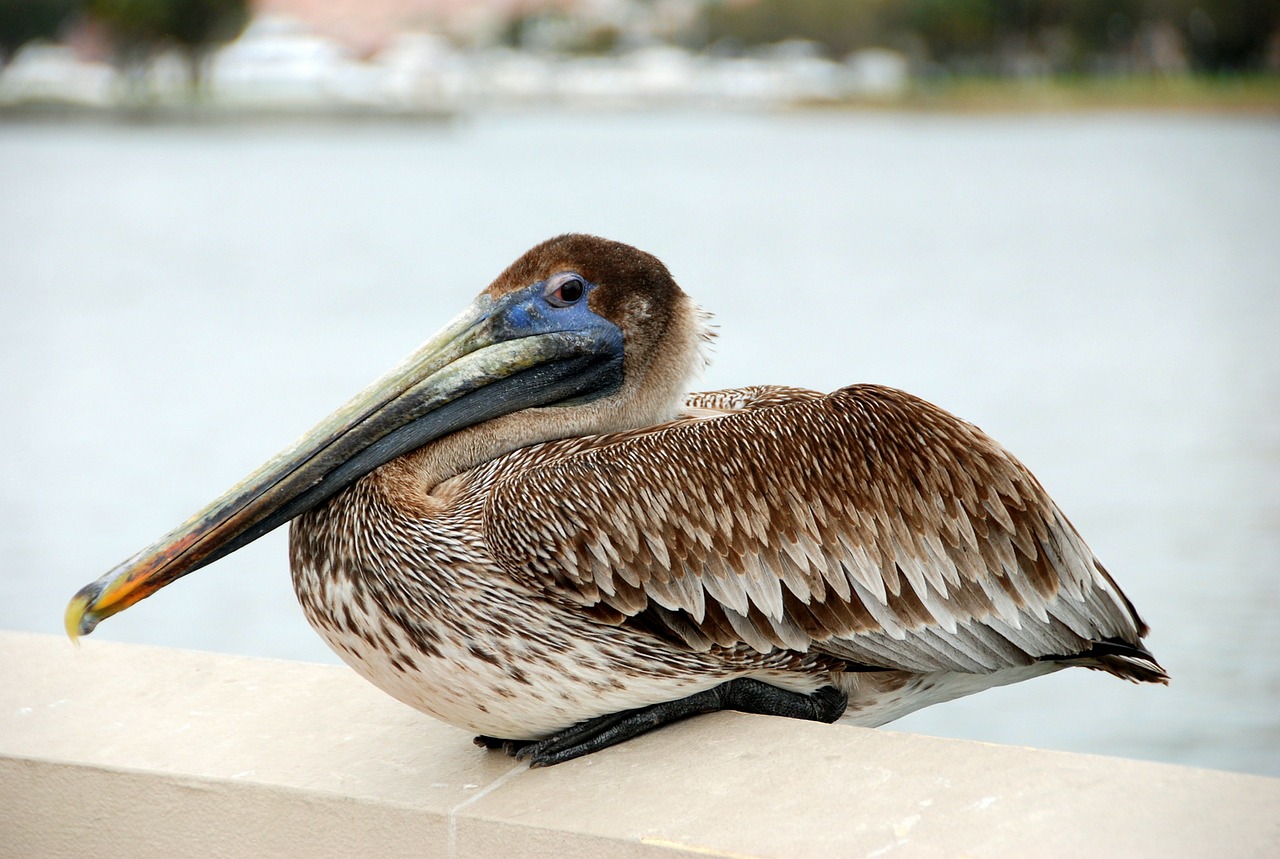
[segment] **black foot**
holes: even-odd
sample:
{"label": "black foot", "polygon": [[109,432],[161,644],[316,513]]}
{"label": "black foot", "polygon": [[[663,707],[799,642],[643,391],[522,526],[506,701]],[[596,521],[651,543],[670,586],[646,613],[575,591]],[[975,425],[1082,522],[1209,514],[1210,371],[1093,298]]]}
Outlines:
{"label": "black foot", "polygon": [[514,757],[519,750],[535,742],[531,740],[515,740],[498,738],[484,735],[473,737],[473,743],[479,747],[494,750],[498,750],[510,757]]}
{"label": "black foot", "polygon": [[548,766],[576,758],[621,742],[658,727],[695,715],[723,710],[729,710],[833,723],[845,712],[847,696],[832,686],[824,687],[809,695],[792,692],[749,678],[739,678],[682,699],[588,719],[539,741],[509,740],[484,736],[476,737],[474,741],[479,746],[496,749],[536,767]]}

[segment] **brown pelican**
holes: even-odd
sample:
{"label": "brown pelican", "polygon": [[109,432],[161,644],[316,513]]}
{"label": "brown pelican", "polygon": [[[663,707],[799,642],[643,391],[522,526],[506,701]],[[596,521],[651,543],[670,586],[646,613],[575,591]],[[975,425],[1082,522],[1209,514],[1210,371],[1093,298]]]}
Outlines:
{"label": "brown pelican", "polygon": [[476,741],[543,766],[571,759],[689,715],[724,709],[874,726],[940,701],[1077,665],[1140,682],[1167,682],[1166,673],[1141,643],[1148,626],[1030,472],[981,430],[910,394],[870,384],[827,393],[771,385],[689,395],[687,386],[704,361],[705,319],[658,259],[629,246],[591,236],[567,234],[534,247],[503,272],[469,308],[396,368],[186,523],[77,593],[67,611],[72,638],[175,580],[289,521],[293,586],[309,621],[349,666],[392,696],[430,715],[481,734]]}

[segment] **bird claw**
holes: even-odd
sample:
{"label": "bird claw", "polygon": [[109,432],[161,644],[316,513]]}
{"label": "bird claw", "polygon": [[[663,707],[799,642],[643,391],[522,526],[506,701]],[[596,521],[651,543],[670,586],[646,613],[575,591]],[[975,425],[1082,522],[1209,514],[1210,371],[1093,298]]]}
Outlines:
{"label": "bird claw", "polygon": [[498,751],[521,762],[527,762],[533,768],[548,766],[576,758],[618,743],[651,729],[661,723],[645,712],[651,708],[604,715],[583,721],[541,740],[511,740],[480,735],[472,741],[480,747]]}
{"label": "bird claw", "polygon": [[484,735],[480,735],[473,738],[473,742],[476,746],[487,749],[499,751],[509,757],[518,757],[520,751],[534,743],[534,741],[505,739]]}

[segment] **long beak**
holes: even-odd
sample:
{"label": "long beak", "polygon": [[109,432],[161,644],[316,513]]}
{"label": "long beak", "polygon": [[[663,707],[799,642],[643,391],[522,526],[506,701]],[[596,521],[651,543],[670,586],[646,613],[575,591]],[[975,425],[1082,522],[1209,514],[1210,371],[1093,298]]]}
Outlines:
{"label": "long beak", "polygon": [[186,574],[225,556],[322,502],[382,464],[446,434],[519,409],[557,403],[583,393],[583,383],[601,385],[602,368],[614,362],[597,337],[582,331],[525,332],[513,330],[502,312],[505,301],[484,296],[395,368],[275,457],[166,536],[79,591],[70,602],[64,619],[71,639],[91,632],[100,621],[121,611]]}

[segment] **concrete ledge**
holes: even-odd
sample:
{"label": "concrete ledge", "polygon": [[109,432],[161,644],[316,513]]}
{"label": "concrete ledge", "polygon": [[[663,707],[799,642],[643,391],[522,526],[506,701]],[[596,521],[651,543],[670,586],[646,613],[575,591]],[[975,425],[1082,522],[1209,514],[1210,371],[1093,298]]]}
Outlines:
{"label": "concrete ledge", "polygon": [[469,734],[431,720],[382,695],[346,669],[88,641],[78,650],[59,638],[0,632],[0,854],[127,856],[226,855],[549,857],[694,855],[775,857],[886,856],[1280,856],[1280,780],[1202,770],[731,714],[693,719],[579,761],[535,771],[472,747]]}

